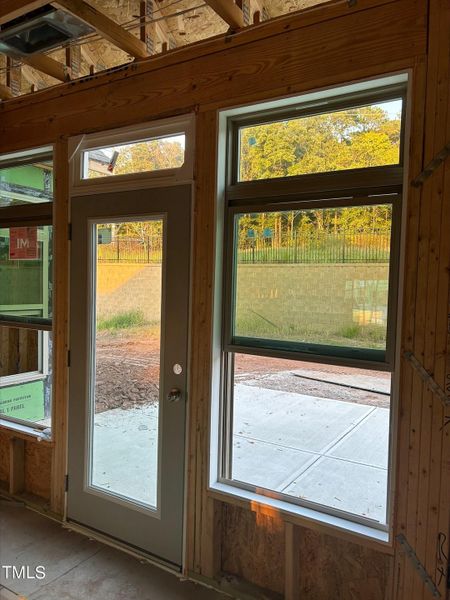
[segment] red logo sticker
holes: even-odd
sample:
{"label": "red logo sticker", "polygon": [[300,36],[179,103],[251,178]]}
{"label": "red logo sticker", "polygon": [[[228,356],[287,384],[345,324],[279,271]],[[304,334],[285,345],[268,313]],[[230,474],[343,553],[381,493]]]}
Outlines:
{"label": "red logo sticker", "polygon": [[37,236],[37,227],[19,227],[15,228],[10,228],[9,260],[37,260],[39,257],[39,252]]}

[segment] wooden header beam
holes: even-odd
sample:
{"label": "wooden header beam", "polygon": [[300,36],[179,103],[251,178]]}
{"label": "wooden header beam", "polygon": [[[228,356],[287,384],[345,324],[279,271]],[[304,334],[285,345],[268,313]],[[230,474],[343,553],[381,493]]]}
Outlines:
{"label": "wooden header beam", "polygon": [[137,58],[144,58],[148,57],[146,45],[139,39],[127,30],[104,14],[83,0],[58,0],[50,3],[54,6],[69,12],[83,21],[92,27],[103,37],[125,52]]}
{"label": "wooden header beam", "polygon": [[234,3],[234,0],[206,0],[206,3],[226,22],[234,29],[238,29],[245,26],[243,14],[242,10]]}

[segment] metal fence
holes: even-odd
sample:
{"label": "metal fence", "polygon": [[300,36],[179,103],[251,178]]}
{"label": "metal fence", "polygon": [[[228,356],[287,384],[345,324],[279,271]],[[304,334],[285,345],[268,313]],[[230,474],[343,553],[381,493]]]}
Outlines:
{"label": "metal fence", "polygon": [[343,233],[315,232],[308,235],[303,234],[295,236],[291,239],[280,244],[273,238],[256,237],[240,240],[238,251],[238,263],[294,263],[385,263],[389,262],[390,248],[390,236],[386,232],[366,233]]}
{"label": "metal fence", "polygon": [[[316,232],[308,235],[298,235],[281,243],[274,239],[261,236],[240,240],[238,250],[238,262],[254,264],[263,263],[275,263],[292,264],[303,263],[309,264],[320,263],[388,263],[390,252],[390,235],[385,232],[347,234],[343,233]],[[142,239],[117,237],[109,243],[98,245],[98,262],[160,264],[162,260],[162,236],[152,236]]]}
{"label": "metal fence", "polygon": [[149,236],[142,239],[120,237],[118,236],[109,243],[103,244],[98,244],[97,249],[98,262],[119,263],[132,263],[161,264],[162,260],[162,236]]}

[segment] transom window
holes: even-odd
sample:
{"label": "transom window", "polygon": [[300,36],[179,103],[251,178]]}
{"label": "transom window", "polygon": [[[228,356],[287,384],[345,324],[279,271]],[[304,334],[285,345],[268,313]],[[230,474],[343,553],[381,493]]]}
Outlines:
{"label": "transom window", "polygon": [[289,106],[271,104],[271,109],[230,111],[227,122],[227,179],[224,204],[224,262],[221,353],[220,426],[217,482],[383,530],[389,528],[389,498],[392,392],[395,363],[402,194],[403,133],[405,101],[404,83],[373,85],[337,91],[335,98],[328,89],[323,98],[289,100]]}

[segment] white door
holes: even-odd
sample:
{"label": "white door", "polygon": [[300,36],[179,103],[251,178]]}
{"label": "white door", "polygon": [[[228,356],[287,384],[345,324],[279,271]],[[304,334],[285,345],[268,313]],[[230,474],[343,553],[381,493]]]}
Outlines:
{"label": "white door", "polygon": [[191,186],[181,185],[167,188],[108,193],[74,198],[72,207],[71,286],[68,519],[107,535],[153,555],[177,568],[181,568],[182,550],[187,359]]}

